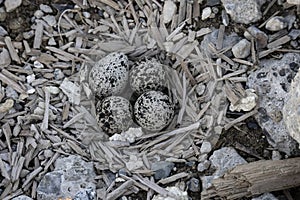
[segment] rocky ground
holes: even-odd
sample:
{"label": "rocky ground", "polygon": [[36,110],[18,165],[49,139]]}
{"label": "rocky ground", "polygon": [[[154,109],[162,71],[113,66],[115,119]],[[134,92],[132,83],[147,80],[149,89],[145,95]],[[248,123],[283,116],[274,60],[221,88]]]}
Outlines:
{"label": "rocky ground", "polygon": [[[73,199],[79,200],[106,199],[157,199],[217,199],[288,200],[300,198],[299,119],[299,100],[300,32],[300,0],[294,0],[190,0],[168,0],[164,1],[146,0],[127,1],[99,0],[55,0],[51,1],[39,0],[0,0],[0,171],[0,199],[28,200]],[[95,95],[89,74],[92,68],[111,52],[123,52],[128,58],[131,71],[143,61],[151,60],[162,64],[166,74],[164,91],[175,103],[175,116],[168,127],[160,131],[148,131],[139,127],[135,119],[129,130],[113,136],[97,123],[97,102],[103,100]],[[127,85],[126,89],[118,95],[134,103],[138,95]]]}

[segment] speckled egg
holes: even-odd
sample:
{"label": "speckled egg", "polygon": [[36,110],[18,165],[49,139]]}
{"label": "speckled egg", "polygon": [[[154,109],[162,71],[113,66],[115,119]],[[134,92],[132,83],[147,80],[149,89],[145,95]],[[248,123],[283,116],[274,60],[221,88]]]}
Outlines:
{"label": "speckled egg", "polygon": [[129,101],[126,99],[122,97],[118,96],[111,96],[106,98],[102,100],[104,101],[99,101],[96,106],[97,118],[98,125],[102,128],[102,130],[109,134],[119,133],[128,129],[133,122],[132,117],[132,107]]}
{"label": "speckled egg", "polygon": [[159,90],[163,88],[165,80],[165,70],[163,69],[163,65],[156,60],[155,59],[151,59],[144,62],[141,62],[139,65],[133,66],[130,72],[130,85],[133,90],[139,94],[152,90]]}
{"label": "speckled egg", "polygon": [[91,89],[95,94],[96,96],[100,97],[100,98],[118,94],[122,92],[126,86],[128,79],[129,69],[127,56],[125,54],[116,52],[109,54],[105,57],[98,61],[91,70],[89,74],[89,84]]}
{"label": "speckled egg", "polygon": [[174,105],[168,95],[165,94],[159,91],[149,91],[147,92],[142,94],[137,100],[134,106],[134,116],[137,123],[143,128],[150,131],[157,131],[161,130],[167,126],[171,121],[174,115]]}

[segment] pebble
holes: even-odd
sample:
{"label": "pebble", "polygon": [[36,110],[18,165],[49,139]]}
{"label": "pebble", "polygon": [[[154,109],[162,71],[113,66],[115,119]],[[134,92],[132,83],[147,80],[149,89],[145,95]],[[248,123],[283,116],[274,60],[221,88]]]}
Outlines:
{"label": "pebble", "polygon": [[64,78],[65,76],[61,69],[58,69],[58,68],[54,70],[54,76],[55,80],[60,80]]}
{"label": "pebble", "polygon": [[5,89],[6,98],[7,97],[14,99],[18,99],[19,95],[18,94],[11,86],[7,86]]}
{"label": "pebble", "polygon": [[52,13],[53,11],[51,7],[45,4],[40,4],[39,8],[44,12],[47,13]]}
{"label": "pebble", "polygon": [[92,16],[91,15],[89,12],[83,12],[83,16],[88,19]]}
{"label": "pebble", "polygon": [[52,94],[56,95],[60,93],[60,89],[58,87],[52,86],[49,86],[45,87],[45,91],[46,90],[50,92],[50,94]]}
{"label": "pebble", "polygon": [[257,103],[258,96],[255,94],[255,90],[253,89],[246,89],[245,92],[245,96],[240,99],[235,105],[231,104],[230,105],[229,110],[232,111],[238,111],[236,112],[245,111],[249,111],[256,107]]}
{"label": "pebble", "polygon": [[35,79],[35,74],[30,74],[32,75],[28,75],[26,78],[28,84],[32,83]]}
{"label": "pebble", "polygon": [[200,180],[196,178],[192,178],[188,181],[187,185],[189,190],[193,192],[199,192],[200,190]]}
{"label": "pebble", "polygon": [[260,0],[249,0],[245,1],[235,0],[221,0],[226,11],[231,17],[235,22],[240,23],[247,24],[255,22],[261,19],[262,15],[262,14],[260,10],[261,5],[259,1]]}
{"label": "pebble", "polygon": [[199,95],[200,96],[204,94],[206,87],[204,84],[201,83],[197,84],[196,88],[195,89],[195,90],[198,96]]}
{"label": "pebble", "polygon": [[47,15],[43,17],[42,17],[44,21],[46,21],[49,25],[53,27],[54,26],[55,26],[57,22],[55,16],[51,15]]}
{"label": "pebble", "polygon": [[29,39],[33,37],[35,33],[33,32],[35,31],[31,30],[27,32],[23,32],[23,35],[24,39]]}
{"label": "pebble", "polygon": [[42,18],[44,15],[44,13],[40,10],[36,10],[34,14],[34,16],[38,19]]}
{"label": "pebble", "polygon": [[175,164],[170,162],[164,161],[158,161],[160,162],[156,162],[152,163],[151,168],[151,169],[154,173],[154,177],[157,181],[158,180],[169,177],[170,174],[175,165],[173,165]]}
{"label": "pebble", "polygon": [[10,65],[11,61],[11,58],[9,53],[7,49],[6,48],[2,48],[2,52],[0,54],[0,67],[3,67],[4,68]]}
{"label": "pebble", "polygon": [[33,200],[33,199],[25,195],[21,195],[17,197],[15,197],[11,200]]}
{"label": "pebble", "polygon": [[163,9],[163,23],[169,23],[172,19],[174,15],[175,14],[177,9],[176,5],[173,1],[169,0],[165,1]]}
{"label": "pebble", "polygon": [[33,66],[38,69],[40,69],[44,68],[44,66],[41,62],[37,61],[34,61]]}
{"label": "pebble", "polygon": [[211,16],[212,12],[212,11],[211,7],[207,7],[203,9],[201,17],[202,20],[205,20]]}
{"label": "pebble", "polygon": [[197,167],[197,171],[199,172],[203,172],[208,169],[211,163],[209,160],[205,160],[204,162],[200,162]]}
{"label": "pebble", "polygon": [[5,113],[9,111],[14,105],[14,100],[10,99],[7,99],[4,103],[0,104],[0,113]]}
{"label": "pebble", "polygon": [[126,163],[126,167],[129,171],[133,171],[141,168],[144,166],[143,161],[138,158],[138,157],[134,155],[130,155],[129,161],[127,162]]}
{"label": "pebble", "polygon": [[57,44],[54,38],[52,36],[48,41],[48,45],[53,46],[57,45]]}
{"label": "pebble", "polygon": [[237,58],[245,58],[250,55],[251,44],[247,39],[243,39],[241,40],[236,44],[232,47],[232,51],[234,56]]}
{"label": "pebble", "polygon": [[4,8],[2,7],[0,7],[0,20],[1,22],[5,21],[5,20],[7,16],[7,14]]}
{"label": "pebble", "polygon": [[298,29],[292,29],[289,33],[288,35],[290,36],[292,40],[296,40],[300,35],[300,30]]}
{"label": "pebble", "polygon": [[200,150],[201,154],[209,153],[212,149],[212,146],[210,142],[206,141],[204,141],[201,146]]}
{"label": "pebble", "polygon": [[188,195],[186,191],[182,191],[182,190],[175,186],[171,186],[173,187],[166,187],[165,189],[170,193],[173,195],[171,196],[166,197],[159,194],[158,195],[154,195],[152,199],[153,200],[189,200],[189,199]]}
{"label": "pebble", "polygon": [[7,12],[11,12],[18,8],[22,3],[22,0],[12,0],[14,1],[10,0],[5,0],[4,4]]}
{"label": "pebble", "polygon": [[7,35],[9,33],[5,30],[6,29],[1,26],[0,27],[0,36],[2,36],[2,37]]}
{"label": "pebble", "polygon": [[256,41],[256,45],[258,49],[261,49],[266,47],[268,43],[268,35],[256,27],[254,26],[250,26],[244,34],[245,38],[247,38],[250,42],[253,35],[253,37],[254,37]]}
{"label": "pebble", "polygon": [[37,200],[61,199],[59,198],[66,199],[70,197],[72,199],[77,199],[86,200],[95,198],[95,194],[96,186],[94,182],[95,173],[92,162],[86,162],[79,156],[72,155],[70,156],[57,159],[55,163],[55,167],[54,171],[47,173],[42,179],[39,183],[37,190]]}
{"label": "pebble", "polygon": [[273,150],[272,153],[272,160],[281,160],[282,157],[281,156],[280,152],[278,151]]}
{"label": "pebble", "polygon": [[278,31],[283,29],[287,27],[288,25],[288,24],[286,20],[286,19],[281,16],[277,16],[273,17],[267,22],[265,26],[267,30],[272,31]]}
{"label": "pebble", "polygon": [[296,5],[300,5],[300,0],[287,0],[287,3]]}

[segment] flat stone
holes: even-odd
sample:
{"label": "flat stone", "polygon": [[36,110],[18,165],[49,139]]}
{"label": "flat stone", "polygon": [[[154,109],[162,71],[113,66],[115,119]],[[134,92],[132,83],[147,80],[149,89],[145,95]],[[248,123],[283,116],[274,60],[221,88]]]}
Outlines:
{"label": "flat stone", "polygon": [[300,0],[287,0],[287,3],[296,5],[300,5]]}
{"label": "flat stone", "polygon": [[265,48],[267,46],[268,42],[268,35],[256,27],[254,26],[249,26],[251,27],[247,28],[247,32],[246,30],[244,34],[245,38],[247,38],[250,42],[252,37],[252,35],[255,39],[256,43],[256,47],[259,49]]}
{"label": "flat stone", "polygon": [[80,156],[71,155],[71,156],[57,159],[54,171],[47,173],[42,179],[39,184],[37,188],[37,199],[40,200],[66,199],[68,198],[71,199],[91,200],[95,199],[96,187],[94,180],[96,175],[94,171],[93,164],[90,162],[86,162],[82,160]]}
{"label": "flat stone", "polygon": [[267,30],[272,31],[278,31],[283,29],[287,27],[288,25],[288,24],[285,18],[281,16],[276,16],[274,17],[273,17],[267,22],[265,26]]}
{"label": "flat stone", "polygon": [[251,89],[255,89],[258,97],[258,112],[255,117],[259,124],[265,132],[268,142],[276,149],[289,155],[300,155],[297,149],[297,142],[290,136],[288,131],[282,118],[284,105],[288,100],[288,93],[290,89],[291,83],[297,72],[298,72],[300,60],[300,54],[292,53],[287,53],[280,60],[276,59],[264,59],[260,60],[260,68],[250,73],[247,83],[247,87]]}
{"label": "flat stone", "polygon": [[175,164],[170,162],[164,161],[158,161],[160,162],[156,162],[151,165],[151,169],[154,173],[154,177],[157,181],[158,180],[169,177],[170,174],[175,165],[173,165]]}
{"label": "flat stone", "polygon": [[33,199],[25,195],[21,195],[17,197],[15,197],[11,200],[33,200]]}
{"label": "flat stone", "polygon": [[247,39],[243,39],[241,40],[236,44],[232,47],[232,51],[234,56],[237,58],[245,58],[249,56],[250,54],[251,44]]}
{"label": "flat stone", "polygon": [[47,15],[41,18],[49,24],[49,25],[53,27],[54,26],[56,26],[57,22],[55,16],[51,15]]}
{"label": "flat stone", "polygon": [[242,0],[244,1],[236,0],[221,0],[225,9],[227,13],[231,16],[232,20],[238,23],[242,23],[247,24],[255,22],[261,19],[262,15],[260,8],[261,7],[261,3],[257,0]]}
{"label": "flat stone", "polygon": [[5,0],[4,4],[6,9],[6,12],[11,12],[18,8],[22,3],[22,0],[12,0],[14,1],[10,0]]}

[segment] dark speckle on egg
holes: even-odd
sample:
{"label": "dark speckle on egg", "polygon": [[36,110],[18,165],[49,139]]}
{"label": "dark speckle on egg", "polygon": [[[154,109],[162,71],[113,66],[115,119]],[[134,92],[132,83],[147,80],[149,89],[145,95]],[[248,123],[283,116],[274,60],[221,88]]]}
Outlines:
{"label": "dark speckle on egg", "polygon": [[149,91],[147,92],[142,94],[137,100],[134,106],[134,114],[136,122],[143,128],[150,131],[157,131],[161,130],[167,126],[171,121],[174,115],[174,105],[168,95],[158,91]]}

